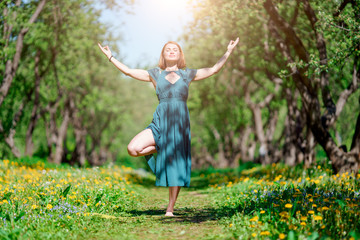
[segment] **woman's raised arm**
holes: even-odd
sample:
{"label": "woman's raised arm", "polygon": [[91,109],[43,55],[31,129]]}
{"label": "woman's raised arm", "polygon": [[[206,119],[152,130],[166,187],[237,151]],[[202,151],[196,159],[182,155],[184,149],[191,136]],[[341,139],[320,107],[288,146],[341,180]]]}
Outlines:
{"label": "woman's raised arm", "polygon": [[111,62],[122,72],[126,75],[127,75],[135,79],[142,81],[150,82],[151,81],[149,73],[145,70],[139,69],[131,69],[119,61],[115,59],[112,55],[110,50],[108,46],[102,47],[102,46],[99,42],[98,45],[101,50],[104,54],[109,60]]}
{"label": "woman's raised arm", "polygon": [[227,49],[226,53],[223,56],[213,67],[209,68],[202,68],[197,70],[197,73],[193,80],[195,81],[204,79],[209,77],[217,73],[218,73],[225,63],[233,50],[238,43],[239,39],[238,37],[235,41],[231,40],[227,48]]}

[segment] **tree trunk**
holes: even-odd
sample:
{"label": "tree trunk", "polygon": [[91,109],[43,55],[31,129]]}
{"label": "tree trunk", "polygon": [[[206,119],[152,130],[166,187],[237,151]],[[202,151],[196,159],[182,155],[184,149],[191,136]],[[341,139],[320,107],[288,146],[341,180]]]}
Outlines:
{"label": "tree trunk", "polygon": [[55,142],[55,151],[52,151],[49,161],[56,164],[60,164],[63,156],[64,151],[63,147],[63,143],[66,135],[69,122],[70,118],[70,112],[68,99],[64,105],[63,118],[63,120],[59,129],[58,132]]}
{"label": "tree trunk", "polygon": [[[7,95],[18,67],[23,47],[23,41],[26,34],[29,30],[29,28],[22,28],[17,36],[16,51],[14,56],[13,59],[9,59],[6,63],[5,68],[5,72],[0,90],[0,108],[2,104]],[[44,6],[46,1],[42,0],[38,5],[34,13],[27,23],[29,25],[35,22],[35,21],[38,17]],[[16,3],[18,6],[21,2],[22,1],[17,1]],[[13,28],[9,28],[10,31]],[[7,35],[10,37],[11,34]]]}
{"label": "tree trunk", "polygon": [[359,166],[360,160],[359,155],[356,150],[349,152],[345,152],[340,148],[339,148],[333,140],[328,131],[325,130],[321,123],[317,122],[311,122],[311,129],[317,142],[322,146],[331,162],[334,173],[352,172],[356,174],[359,170]]}
{"label": "tree trunk", "polygon": [[[295,165],[304,161],[306,153],[306,149],[307,142],[303,132],[306,121],[305,113],[304,108],[298,109],[297,105],[298,93],[297,91],[294,92],[289,88],[285,90],[288,110],[288,114],[286,118],[285,125],[285,138],[284,155],[285,163],[290,166],[295,166]],[[310,146],[309,151],[313,148]],[[311,134],[308,130],[307,134]]]}
{"label": "tree trunk", "polygon": [[313,134],[311,130],[309,128],[307,132],[307,137],[305,146],[304,159],[304,164],[305,168],[309,168],[314,163],[315,159],[315,154],[314,150],[316,145],[316,142]]}
{"label": "tree trunk", "polygon": [[[317,21],[315,13],[307,0],[303,0],[304,9],[305,13],[309,20],[313,31],[320,60],[321,69],[320,72],[320,79],[315,78],[311,79],[306,74],[307,67],[303,68],[297,68],[295,59],[301,59],[305,64],[305,66],[309,65],[309,55],[301,40],[297,35],[293,27],[281,16],[271,0],[265,0],[264,7],[270,17],[269,26],[271,34],[275,38],[278,47],[283,56],[286,58],[286,62],[290,67],[292,78],[301,95],[302,100],[306,113],[307,126],[312,132],[316,141],[321,145],[332,163],[334,173],[342,172],[346,171],[355,172],[359,171],[359,157],[356,151],[347,153],[337,146],[328,131],[328,129],[334,122],[336,118],[336,106],[333,101],[329,89],[329,82],[327,70],[327,57],[325,41],[321,33],[318,32],[315,26]],[[342,101],[347,99],[352,90],[345,89],[345,93],[341,94],[339,106],[343,105]],[[318,92],[321,92],[322,101],[326,109],[325,113],[321,116],[321,105]],[[358,78],[354,78],[353,84],[358,82]],[[284,34],[282,35],[278,32],[280,31]]]}
{"label": "tree trunk", "polygon": [[12,122],[8,135],[3,128],[1,121],[0,119],[0,131],[3,135],[4,133],[4,138],[5,142],[11,150],[11,151],[16,158],[17,158],[21,157],[21,153],[17,147],[16,147],[14,139],[16,132],[16,127],[20,119],[27,101],[28,100],[24,100],[20,105],[18,110],[14,116]]}
{"label": "tree trunk", "polygon": [[81,117],[78,116],[78,111],[76,106],[75,105],[74,98],[70,98],[70,105],[72,110],[71,117],[71,121],[74,128],[74,130],[76,145],[74,152],[72,153],[71,162],[75,163],[75,162],[79,163],[80,166],[84,166],[86,161],[86,138],[87,132],[85,128],[83,126]]}
{"label": "tree trunk", "polygon": [[40,81],[41,79],[39,71],[40,51],[37,51],[37,53],[35,57],[35,68],[34,70],[35,74],[34,95],[34,103],[31,115],[30,120],[26,134],[25,141],[25,155],[28,156],[32,156],[33,152],[33,146],[32,137],[37,121],[39,117],[38,110],[40,102],[40,93],[39,95]]}
{"label": "tree trunk", "polygon": [[294,129],[294,122],[291,118],[289,112],[287,117],[286,115],[285,124],[285,135],[284,154],[284,163],[290,166],[294,166],[296,163],[296,154],[297,150],[296,145],[296,137],[292,129]]}
{"label": "tree trunk", "polygon": [[228,163],[228,161],[225,156],[224,149],[224,145],[221,139],[220,133],[218,131],[215,127],[211,127],[213,133],[218,143],[218,152],[217,167],[222,168],[224,168],[228,166],[227,161]]}
{"label": "tree trunk", "polygon": [[79,163],[80,166],[84,166],[86,161],[86,133],[87,135],[86,129],[81,128],[77,127],[74,126],[74,130],[75,136],[76,146],[74,152],[72,153],[71,162],[78,163]]}

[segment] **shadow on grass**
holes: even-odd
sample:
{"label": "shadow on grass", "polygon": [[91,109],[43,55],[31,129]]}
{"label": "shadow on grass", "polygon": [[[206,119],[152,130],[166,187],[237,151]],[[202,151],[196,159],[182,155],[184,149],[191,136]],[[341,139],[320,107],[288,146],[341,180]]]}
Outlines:
{"label": "shadow on grass", "polygon": [[191,208],[181,208],[179,209],[175,209],[175,217],[168,217],[164,216],[165,212],[164,210],[152,209],[141,211],[137,210],[133,210],[128,212],[133,216],[130,217],[135,217],[144,215],[151,216],[158,216],[157,220],[163,223],[200,223],[210,221],[216,221],[223,217],[229,217],[228,213],[221,210],[222,209],[208,208],[199,209]]}

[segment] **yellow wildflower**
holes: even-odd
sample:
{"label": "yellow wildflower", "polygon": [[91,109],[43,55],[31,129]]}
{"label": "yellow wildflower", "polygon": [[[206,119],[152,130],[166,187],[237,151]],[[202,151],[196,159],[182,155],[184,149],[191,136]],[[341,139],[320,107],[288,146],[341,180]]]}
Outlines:
{"label": "yellow wildflower", "polygon": [[288,203],[288,204],[285,205],[285,208],[292,208],[293,205]]}
{"label": "yellow wildflower", "polygon": [[289,229],[294,230],[296,230],[298,227],[294,225],[290,225],[289,228]]}
{"label": "yellow wildflower", "polygon": [[307,224],[305,222],[301,222],[300,225],[305,226]]}
{"label": "yellow wildflower", "polygon": [[264,214],[266,212],[263,210],[259,212],[261,213],[259,214]]}
{"label": "yellow wildflower", "polygon": [[314,214],[314,212],[315,211],[311,210],[307,212],[310,214]]}
{"label": "yellow wildflower", "polygon": [[286,235],[282,233],[280,234],[279,235],[279,239],[285,239]]}
{"label": "yellow wildflower", "polygon": [[314,216],[314,220],[322,220],[323,219],[322,216]]}
{"label": "yellow wildflower", "polygon": [[262,231],[261,233],[260,231],[260,236],[269,236],[270,234],[270,232],[268,231]]}
{"label": "yellow wildflower", "polygon": [[251,237],[256,237],[258,235],[255,233],[250,234],[253,236]]}
{"label": "yellow wildflower", "polygon": [[50,204],[47,204],[46,208],[50,210],[54,207]]}

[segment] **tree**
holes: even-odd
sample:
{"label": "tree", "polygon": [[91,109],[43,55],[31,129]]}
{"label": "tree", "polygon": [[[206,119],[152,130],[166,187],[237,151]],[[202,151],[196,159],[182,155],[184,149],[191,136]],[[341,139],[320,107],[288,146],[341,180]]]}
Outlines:
{"label": "tree", "polygon": [[[226,77],[228,81],[221,81],[222,75],[215,77],[215,84],[223,84],[239,94],[230,95],[232,99],[245,99],[246,104],[237,101],[235,110],[242,108],[251,110],[254,121],[245,121],[245,129],[253,129],[249,139],[257,142],[260,161],[264,163],[276,162],[283,158],[290,165],[305,161],[305,165],[310,165],[314,158],[314,148],[317,142],[322,147],[331,161],[335,172],[349,171],[356,172],[359,168],[359,150],[356,146],[358,129],[356,130],[349,152],[343,151],[344,147],[337,144],[333,133],[341,129],[348,132],[351,126],[345,130],[342,123],[335,125],[341,112],[346,108],[346,102],[355,102],[350,96],[357,91],[359,78],[358,49],[359,42],[358,31],[359,22],[358,13],[359,7],[357,1],[343,1],[340,5],[335,1],[323,2],[302,0],[285,2],[268,0],[264,1],[209,1],[200,1],[200,11],[186,37],[188,41],[196,40],[188,45],[188,49],[195,51],[195,55],[190,56],[193,61],[199,62],[221,54],[218,50],[220,44],[225,45],[224,40],[240,36],[240,49],[231,57],[231,61],[226,68],[234,69]],[[226,125],[227,129],[237,126],[224,121],[226,113],[221,113],[217,125]],[[217,89],[216,96],[225,98],[228,92]],[[219,107],[214,104],[200,111],[207,112]],[[198,95],[205,94],[204,87],[200,87]],[[235,122],[243,122],[242,118],[237,118]],[[264,129],[268,131],[270,137],[266,137]],[[206,87],[213,88],[213,82]],[[204,101],[210,96],[206,96],[200,100]],[[198,40],[199,35],[206,41]],[[211,97],[215,93],[207,91]],[[212,122],[209,118],[205,124]],[[351,124],[355,128],[355,121]]]}
{"label": "tree", "polygon": [[[99,22],[100,10],[94,8],[92,1],[83,0],[47,1],[37,18],[24,38],[22,54],[19,54],[18,67],[0,110],[2,122],[1,135],[6,141],[6,145],[0,144],[3,156],[7,158],[12,156],[19,157],[25,155],[32,156],[33,154],[48,157],[49,161],[56,163],[67,162],[73,164],[85,165],[86,161],[92,165],[99,165],[110,159],[115,159],[119,149],[126,149],[122,140],[118,140],[119,135],[123,135],[128,129],[122,131],[123,122],[130,118],[130,112],[134,109],[140,109],[138,102],[127,103],[132,98],[143,99],[153,92],[148,86],[139,87],[141,91],[128,92],[136,84],[126,79],[121,79],[113,66],[108,63],[97,47],[97,42],[106,40],[116,54],[116,42],[121,38],[107,31],[107,27]],[[32,1],[15,5],[9,0],[5,4],[1,3],[1,10],[13,17],[12,11],[22,15],[25,19],[40,2]],[[3,60],[16,50],[14,42],[18,39],[9,37],[7,45],[1,52]],[[112,1],[103,1],[107,7],[122,8]],[[14,36],[16,28],[10,28],[5,24],[5,28]],[[136,124],[145,121],[141,119],[132,122]],[[7,23],[10,17],[1,19]],[[127,4],[131,1],[125,1],[120,4]],[[121,86],[127,84],[126,88]]]}

